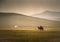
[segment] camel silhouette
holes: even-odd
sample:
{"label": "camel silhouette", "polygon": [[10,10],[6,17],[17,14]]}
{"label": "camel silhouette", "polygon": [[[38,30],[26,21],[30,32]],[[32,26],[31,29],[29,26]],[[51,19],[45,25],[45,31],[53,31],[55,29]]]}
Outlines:
{"label": "camel silhouette", "polygon": [[40,31],[44,31],[44,30],[43,26],[38,26],[38,28]]}

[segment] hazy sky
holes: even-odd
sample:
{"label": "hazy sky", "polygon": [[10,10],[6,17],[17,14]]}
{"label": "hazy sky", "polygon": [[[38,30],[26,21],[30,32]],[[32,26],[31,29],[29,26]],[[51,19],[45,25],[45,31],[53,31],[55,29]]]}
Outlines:
{"label": "hazy sky", "polygon": [[60,13],[60,0],[0,0],[0,12],[13,12],[22,13],[26,15],[30,15],[38,13],[40,13],[47,10],[52,11],[59,11]]}

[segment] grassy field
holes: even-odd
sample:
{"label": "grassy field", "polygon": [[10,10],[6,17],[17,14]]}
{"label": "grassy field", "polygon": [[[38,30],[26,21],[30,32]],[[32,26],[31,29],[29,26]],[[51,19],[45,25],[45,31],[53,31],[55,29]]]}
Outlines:
{"label": "grassy field", "polygon": [[0,42],[60,42],[60,31],[37,31],[25,30],[0,30]]}

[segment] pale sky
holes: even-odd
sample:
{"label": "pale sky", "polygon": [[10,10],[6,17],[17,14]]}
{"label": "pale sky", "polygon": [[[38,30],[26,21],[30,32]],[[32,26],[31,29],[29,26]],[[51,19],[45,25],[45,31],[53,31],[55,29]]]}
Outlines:
{"label": "pale sky", "polygon": [[38,13],[42,13],[44,11],[48,11],[46,10],[51,11],[59,11],[60,13],[60,0],[0,0],[0,12],[13,12],[27,15],[32,15]]}

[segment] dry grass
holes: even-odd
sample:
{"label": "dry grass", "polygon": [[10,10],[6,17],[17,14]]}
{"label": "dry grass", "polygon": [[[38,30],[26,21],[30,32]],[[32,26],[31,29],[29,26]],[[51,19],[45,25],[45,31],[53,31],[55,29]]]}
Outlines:
{"label": "dry grass", "polygon": [[60,42],[60,31],[37,31],[25,30],[0,30],[0,42]]}

